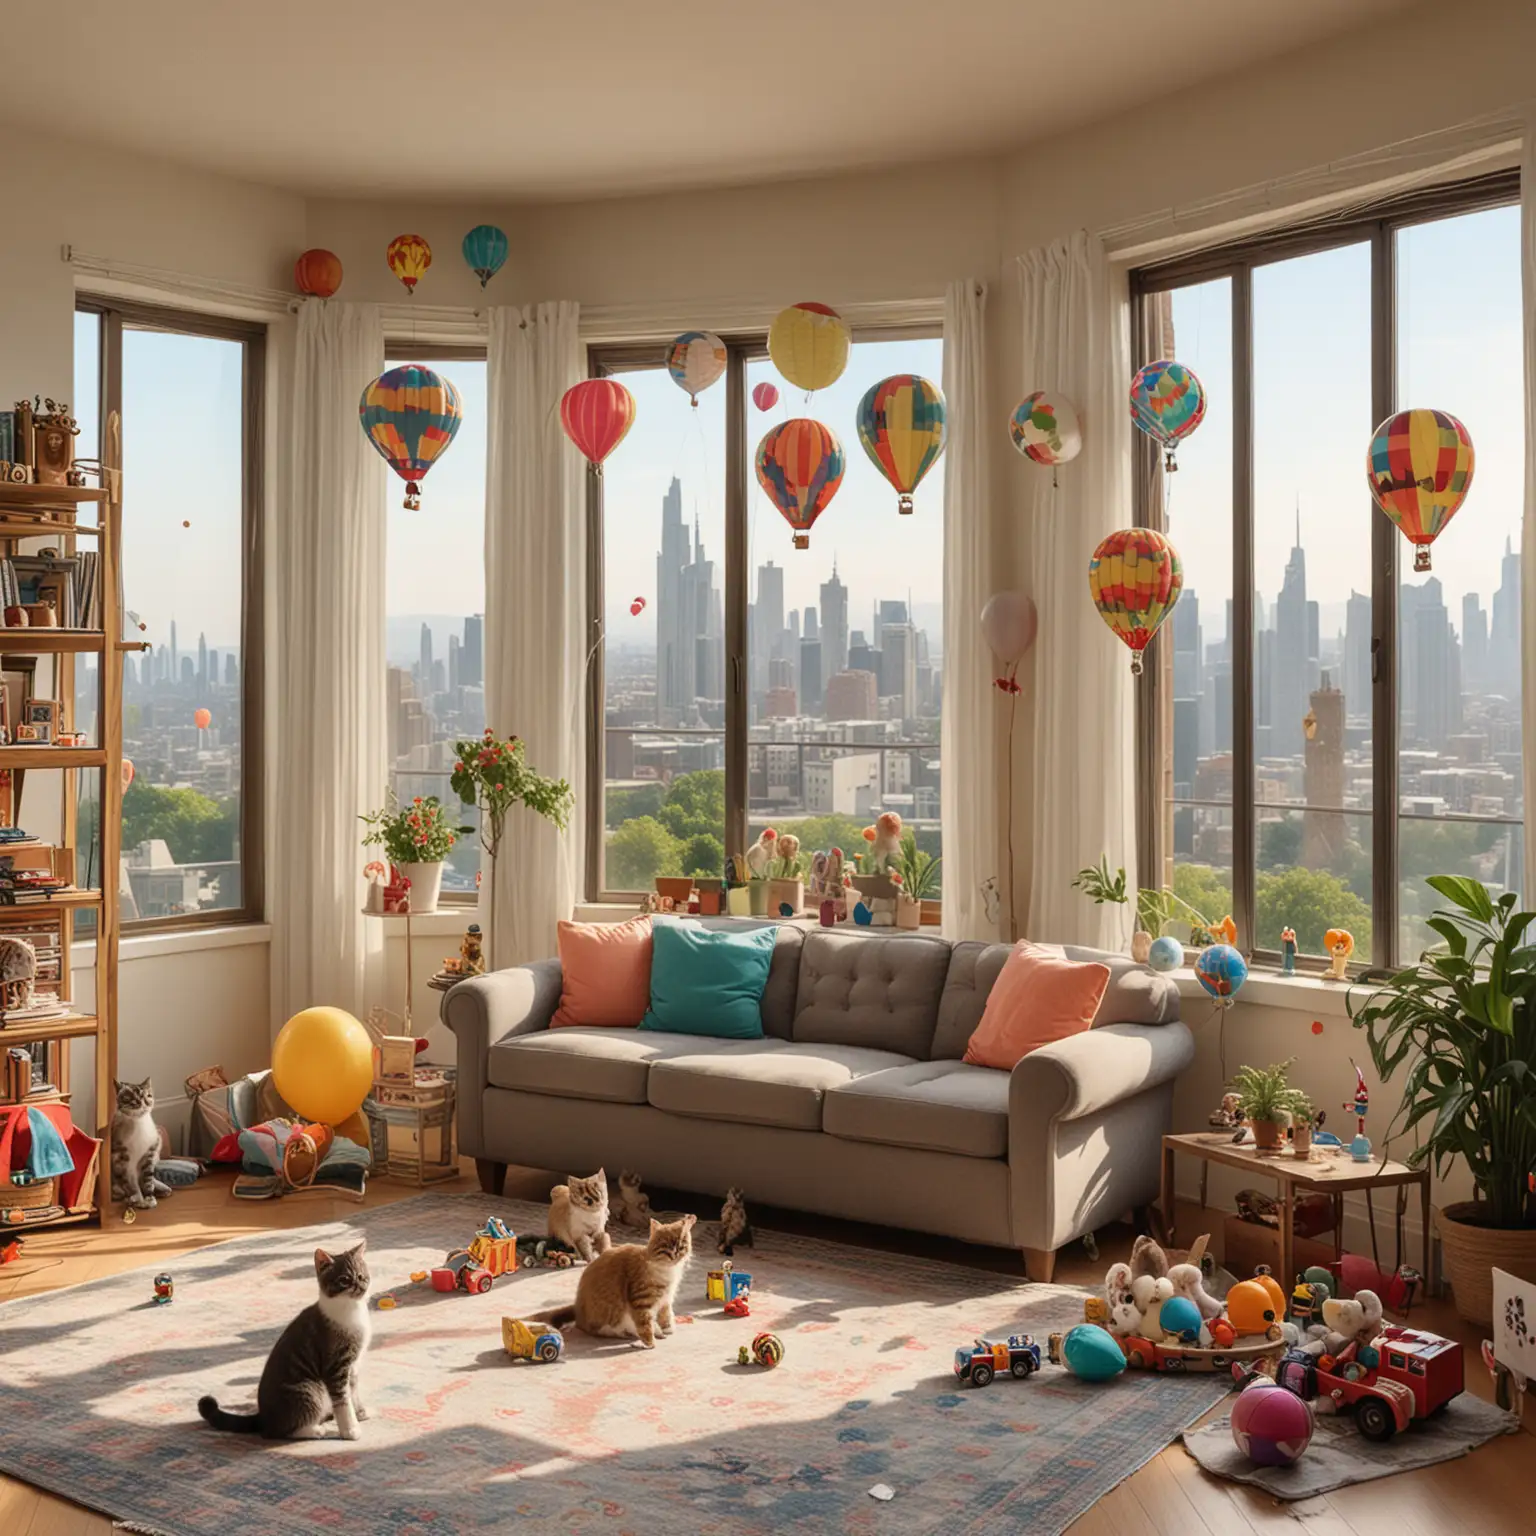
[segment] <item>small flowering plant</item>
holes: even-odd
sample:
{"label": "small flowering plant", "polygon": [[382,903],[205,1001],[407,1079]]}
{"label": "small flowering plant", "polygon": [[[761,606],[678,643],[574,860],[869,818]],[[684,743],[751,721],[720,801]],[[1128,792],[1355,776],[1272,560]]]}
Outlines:
{"label": "small flowering plant", "polygon": [[363,839],[364,845],[382,845],[391,864],[440,862],[446,858],[460,834],[470,831],[468,827],[449,824],[446,809],[436,797],[417,797],[403,805],[391,794],[385,808],[360,817],[368,829]]}

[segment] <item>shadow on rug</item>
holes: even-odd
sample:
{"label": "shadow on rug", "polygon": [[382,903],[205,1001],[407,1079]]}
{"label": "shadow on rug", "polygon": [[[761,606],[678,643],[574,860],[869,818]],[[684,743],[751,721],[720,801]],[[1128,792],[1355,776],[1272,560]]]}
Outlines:
{"label": "shadow on rug", "polygon": [[[427,1195],[312,1228],[239,1238],[190,1255],[175,1265],[175,1302],[153,1306],[149,1268],[0,1306],[0,1470],[138,1526],[179,1536],[227,1536],[248,1530],[485,1533],[524,1521],[539,1530],[688,1531],[708,1535],[869,1530],[1053,1536],[1225,1396],[1224,1379],[1129,1374],[1095,1387],[1048,1365],[1026,1382],[1003,1379],[983,1390],[956,1386],[952,1354],[979,1334],[1028,1330],[1039,1338],[1082,1320],[1082,1291],[1022,1284],[989,1272],[766,1231],[735,1262],[753,1275],[752,1317],[736,1321],[702,1298],[713,1252],[698,1252],[679,1295],[677,1331],[653,1351],[569,1332],[564,1359],[552,1366],[509,1361],[500,1347],[500,1318],[533,1314],[569,1300],[580,1271],[519,1270],[484,1295],[437,1294],[407,1278],[463,1244],[493,1211],[519,1231],[540,1231],[545,1208],[480,1196]],[[372,1415],[359,1440],[277,1444],[211,1431],[195,1415],[197,1397],[211,1390],[229,1409],[251,1400],[268,1347],[287,1320],[314,1297],[312,1249],[353,1240],[366,1231],[375,1295],[390,1290],[400,1304],[378,1312],[362,1382]],[[784,1338],[785,1362],[773,1371],[735,1364],[738,1347],[766,1328]],[[879,1482],[896,1490],[889,1504],[868,1496]]]}

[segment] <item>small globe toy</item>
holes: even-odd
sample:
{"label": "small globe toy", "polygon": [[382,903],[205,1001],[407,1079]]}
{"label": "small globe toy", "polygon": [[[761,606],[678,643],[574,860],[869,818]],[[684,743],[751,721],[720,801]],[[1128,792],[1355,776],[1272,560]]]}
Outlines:
{"label": "small globe toy", "polygon": [[1061,1358],[1068,1369],[1083,1380],[1093,1382],[1107,1381],[1126,1370],[1126,1356],[1117,1340],[1104,1329],[1092,1324],[1080,1324],[1069,1330],[1062,1341]]}
{"label": "small globe toy", "polygon": [[1315,1417],[1311,1404],[1275,1383],[1259,1380],[1244,1390],[1236,1400],[1230,1418],[1231,1433],[1238,1449],[1256,1466],[1286,1467],[1294,1464],[1308,1448],[1315,1428]]}
{"label": "small globe toy", "polygon": [[1183,948],[1177,939],[1165,936],[1154,940],[1149,951],[1148,963],[1154,972],[1167,972],[1175,969],[1183,963]]}
{"label": "small globe toy", "polygon": [[1202,1323],[1202,1317],[1196,1304],[1186,1296],[1174,1296],[1163,1302],[1159,1315],[1159,1323],[1165,1334],[1175,1335],[1182,1343],[1196,1344],[1199,1339]]}
{"label": "small globe toy", "polygon": [[1203,950],[1196,961],[1195,974],[1203,989],[1212,997],[1225,1005],[1229,1005],[1247,979],[1248,970],[1242,954],[1229,944],[1214,944]]}

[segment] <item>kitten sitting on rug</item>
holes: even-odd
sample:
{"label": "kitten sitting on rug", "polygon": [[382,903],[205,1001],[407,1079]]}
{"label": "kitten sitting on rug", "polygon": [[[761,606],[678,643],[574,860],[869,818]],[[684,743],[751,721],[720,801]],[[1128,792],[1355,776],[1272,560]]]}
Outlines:
{"label": "kitten sitting on rug", "polygon": [[212,1395],[198,1401],[199,1415],[216,1429],[259,1434],[268,1439],[319,1439],[323,1422],[334,1416],[339,1439],[357,1440],[359,1420],[369,1417],[358,1396],[358,1369],[372,1333],[366,1304],[371,1275],[364,1259],[365,1239],[334,1257],[321,1248],[314,1252],[320,1296],[285,1328],[270,1353],[259,1382],[256,1413],[238,1414],[222,1410]]}
{"label": "kitten sitting on rug", "polygon": [[158,1197],[171,1195],[171,1188],[157,1177],[156,1170],[160,1147],[160,1132],[152,1116],[155,1101],[151,1078],[136,1084],[115,1081],[116,1109],[111,1124],[111,1192],[113,1200],[126,1203],[137,1210],[155,1208]]}
{"label": "kitten sitting on rug", "polygon": [[584,1261],[589,1263],[612,1245],[607,1229],[609,1214],[608,1187],[604,1171],[600,1168],[594,1175],[587,1177],[569,1177],[568,1182],[552,1188],[548,1230],[551,1237],[575,1250]]}
{"label": "kitten sitting on rug", "polygon": [[654,1348],[656,1335],[667,1336],[674,1330],[674,1299],[692,1252],[691,1231],[697,1218],[692,1213],[665,1225],[652,1219],[648,1243],[616,1245],[598,1257],[582,1272],[573,1305],[541,1314],[532,1319],[562,1327],[572,1322],[583,1331],[594,1336],[638,1339],[645,1348]]}

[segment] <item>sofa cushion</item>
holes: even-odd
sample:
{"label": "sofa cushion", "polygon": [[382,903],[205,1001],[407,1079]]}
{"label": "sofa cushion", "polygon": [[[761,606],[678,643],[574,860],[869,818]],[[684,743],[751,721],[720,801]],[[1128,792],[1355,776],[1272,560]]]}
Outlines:
{"label": "sofa cushion", "polygon": [[1072,961],[1049,948],[1022,941],[1015,946],[991,990],[980,1023],[972,1034],[963,1059],[968,1063],[1010,1072],[1022,1057],[1039,1047],[1090,1029],[1109,981],[1109,967],[1101,962]]}
{"label": "sofa cushion", "polygon": [[792,1039],[801,952],[805,935],[803,928],[791,923],[777,924],[777,936],[761,1004],[762,1027],[766,1035],[785,1040]]}
{"label": "sofa cushion", "polygon": [[[953,944],[946,982],[938,1007],[938,1022],[929,1056],[935,1060],[960,1060],[982,1016],[990,991],[1013,949],[1009,945],[962,941]],[[1158,974],[1122,955],[1079,946],[1040,946],[1074,961],[1104,963],[1110,970],[1109,982],[1094,1017],[1094,1026],[1116,1023],[1159,1025],[1179,1020],[1180,999],[1177,985],[1170,976]]]}
{"label": "sofa cushion", "polygon": [[672,1053],[651,1068],[648,1083],[649,1102],[660,1110],[693,1117],[810,1130],[821,1130],[824,1094],[868,1074],[912,1063],[910,1058],[893,1052],[832,1044],[807,1044],[764,1040],[721,1043],[721,1048],[705,1053]]}
{"label": "sofa cushion", "polygon": [[592,1026],[637,1026],[649,1005],[652,952],[652,921],[644,915],[619,924],[584,924],[561,920],[556,929],[562,976],[561,1004],[550,1020],[551,1027]]}
{"label": "sofa cushion", "polygon": [[574,1026],[511,1036],[488,1050],[488,1081],[496,1087],[562,1096],[643,1105],[647,1099],[647,1076],[651,1063],[677,1051],[699,1056],[724,1044],[695,1036],[633,1029]]}
{"label": "sofa cushion", "polygon": [[823,1128],[827,1133],[848,1139],[989,1158],[1005,1157],[1008,1147],[1009,1073],[952,1061],[930,1061],[897,1067],[863,1076],[826,1094],[823,1110]]}
{"label": "sofa cushion", "polygon": [[816,930],[806,935],[801,952],[793,1039],[798,1043],[845,1044],[925,1059],[930,1053],[940,999],[949,967],[951,946],[946,940],[910,934],[835,933]]}
{"label": "sofa cushion", "polygon": [[690,1034],[705,1037],[742,1039],[763,1037],[761,1005],[776,944],[775,927],[707,928],[689,919],[657,915],[652,924],[653,951],[650,978],[650,1005],[640,1022],[641,1030]]}

